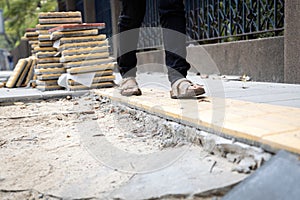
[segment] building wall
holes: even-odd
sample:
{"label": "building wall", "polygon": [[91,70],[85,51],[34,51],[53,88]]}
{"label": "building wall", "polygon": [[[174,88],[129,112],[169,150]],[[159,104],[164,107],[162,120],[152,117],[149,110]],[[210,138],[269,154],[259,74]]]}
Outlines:
{"label": "building wall", "polygon": [[[235,42],[231,42],[219,44],[203,45],[191,46],[187,48],[187,59],[192,65],[191,72],[199,72],[203,74],[242,75],[245,74],[251,77],[254,81],[275,82],[284,82],[284,37],[276,37],[274,38],[270,38]],[[161,67],[165,65],[164,56],[164,51],[159,50],[157,51],[142,52],[138,54],[138,72],[148,72],[149,70],[157,72],[166,72],[166,68]],[[152,69],[148,69],[150,65]]]}
{"label": "building wall", "polygon": [[286,18],[285,35],[285,46],[284,50],[285,58],[285,82],[290,83],[295,83],[300,84],[300,29],[300,1],[298,0],[289,0],[287,4],[286,3],[285,14]]}

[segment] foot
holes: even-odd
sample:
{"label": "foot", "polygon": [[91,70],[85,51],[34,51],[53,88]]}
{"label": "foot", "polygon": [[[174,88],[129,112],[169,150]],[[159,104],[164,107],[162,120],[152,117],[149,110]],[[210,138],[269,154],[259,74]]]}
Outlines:
{"label": "foot", "polygon": [[176,81],[176,82],[172,84],[172,89],[170,93],[171,94],[171,98],[175,99],[194,98],[205,93],[205,92],[204,88],[200,85],[192,83],[192,82],[185,78],[183,78]]}
{"label": "foot", "polygon": [[132,95],[138,96],[142,94],[141,90],[140,90],[136,81],[134,77],[127,77],[129,78],[125,78],[120,82],[119,86],[120,94],[124,96],[134,96]]}

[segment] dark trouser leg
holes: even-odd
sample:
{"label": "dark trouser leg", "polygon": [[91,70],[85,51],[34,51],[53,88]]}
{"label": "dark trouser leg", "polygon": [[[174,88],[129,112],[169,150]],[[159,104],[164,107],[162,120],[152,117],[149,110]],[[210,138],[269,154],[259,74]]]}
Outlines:
{"label": "dark trouser leg", "polygon": [[164,44],[166,56],[166,64],[168,68],[168,74],[171,84],[177,80],[181,78],[186,77],[187,72],[190,68],[190,64],[186,60],[186,23],[184,7],[183,0],[159,0],[159,6],[160,18],[161,24],[164,29],[163,33],[164,35]]}
{"label": "dark trouser leg", "polygon": [[120,72],[123,78],[130,77],[135,77],[136,73],[136,63],[137,65],[136,51],[139,33],[138,29],[141,25],[143,21],[145,13],[146,7],[146,0],[122,0],[122,10],[120,15],[118,24],[119,32],[120,33],[118,39],[119,40],[118,55],[117,61],[119,66]]}

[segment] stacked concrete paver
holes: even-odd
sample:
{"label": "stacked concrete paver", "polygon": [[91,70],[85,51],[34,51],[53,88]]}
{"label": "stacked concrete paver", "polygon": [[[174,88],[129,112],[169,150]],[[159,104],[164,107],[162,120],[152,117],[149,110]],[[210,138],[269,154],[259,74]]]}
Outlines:
{"label": "stacked concrete paver", "polygon": [[9,88],[20,87],[24,87],[28,85],[32,79],[33,77],[34,71],[34,67],[36,64],[36,58],[35,56],[31,56],[27,58],[20,59],[15,67],[13,72],[11,76],[9,78],[6,84],[6,87]]}
{"label": "stacked concrete paver", "polygon": [[91,85],[87,86],[75,81],[70,78],[67,82],[67,88],[70,90],[78,90],[95,88],[112,87],[115,77],[113,76],[114,60],[109,57],[109,49],[108,42],[105,35],[99,33],[99,29],[104,28],[104,24],[98,23],[94,24],[68,25],[55,28],[50,30],[52,39],[55,40],[55,46],[61,55],[60,60],[69,75],[79,76],[91,75],[90,81]]}
{"label": "stacked concrete paver", "polygon": [[24,35],[25,36],[20,39],[24,40],[28,40],[28,42],[31,48],[31,52],[33,56],[34,54],[34,48],[38,47],[38,38],[39,34],[36,30],[35,28],[29,28],[27,29],[26,30],[26,31]]}
{"label": "stacked concrete paver", "polygon": [[54,28],[61,25],[68,24],[82,24],[81,12],[47,12],[45,13],[39,13],[39,23],[36,27],[38,34],[39,32],[38,39],[38,46],[34,49],[34,53],[36,53],[37,61],[36,70],[35,68],[36,82],[37,88],[44,91],[53,90],[64,89],[56,83],[61,74],[66,73],[62,63],[60,63],[60,59],[56,48],[53,47],[53,41],[49,32],[49,29]]}

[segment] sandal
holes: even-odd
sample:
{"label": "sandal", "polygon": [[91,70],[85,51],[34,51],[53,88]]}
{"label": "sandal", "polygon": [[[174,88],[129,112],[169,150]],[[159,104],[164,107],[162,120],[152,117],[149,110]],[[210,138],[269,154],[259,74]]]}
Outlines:
{"label": "sandal", "polygon": [[133,96],[133,95],[137,96],[142,95],[142,93],[138,86],[138,85],[134,77],[127,77],[129,78],[125,78],[120,82],[119,86],[120,94],[124,96]]}
{"label": "sandal", "polygon": [[183,78],[178,80],[172,84],[172,89],[170,92],[171,98],[174,99],[181,99],[190,98],[194,98],[205,93],[205,91],[203,87],[197,84],[192,83],[192,82],[185,78]]}

